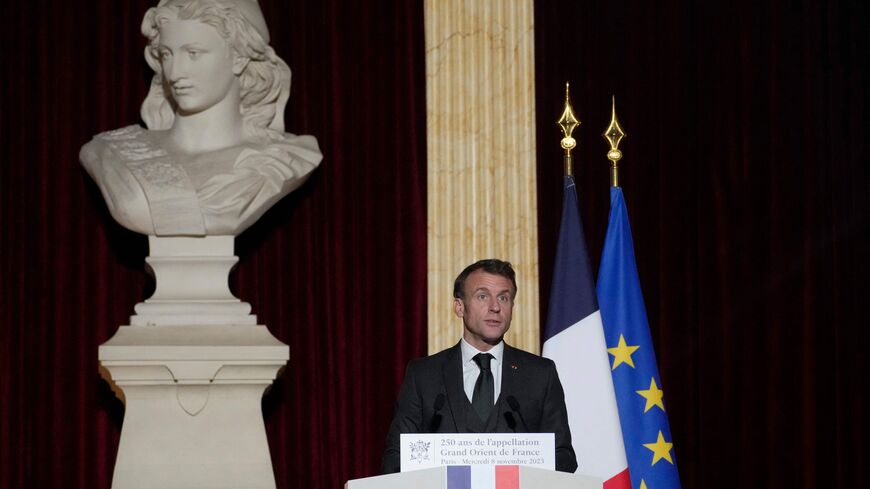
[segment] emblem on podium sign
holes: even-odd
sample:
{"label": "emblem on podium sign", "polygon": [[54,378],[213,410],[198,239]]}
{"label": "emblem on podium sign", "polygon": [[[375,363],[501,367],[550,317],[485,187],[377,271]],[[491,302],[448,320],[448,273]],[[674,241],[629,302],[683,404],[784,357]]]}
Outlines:
{"label": "emblem on podium sign", "polygon": [[410,459],[412,462],[421,463],[426,462],[431,460],[431,451],[432,443],[420,440],[409,443],[410,454]]}

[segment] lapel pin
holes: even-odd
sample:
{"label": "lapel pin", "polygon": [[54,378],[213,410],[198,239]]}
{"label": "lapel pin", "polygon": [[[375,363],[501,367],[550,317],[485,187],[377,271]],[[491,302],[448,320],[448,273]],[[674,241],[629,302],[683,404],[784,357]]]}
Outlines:
{"label": "lapel pin", "polygon": [[517,365],[513,364],[512,363],[511,368],[514,370],[518,370],[518,369]]}

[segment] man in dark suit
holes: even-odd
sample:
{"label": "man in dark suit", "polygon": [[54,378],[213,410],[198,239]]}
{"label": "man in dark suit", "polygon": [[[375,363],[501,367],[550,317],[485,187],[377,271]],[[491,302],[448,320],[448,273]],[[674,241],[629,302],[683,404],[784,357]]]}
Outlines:
{"label": "man in dark suit", "polygon": [[499,433],[524,432],[555,433],[556,470],[574,472],[577,467],[576,457],[572,447],[563,390],[553,361],[509,346],[502,339],[510,327],[512,311],[517,290],[514,271],[510,263],[490,258],[476,262],[461,272],[454,284],[454,313],[463,320],[464,329],[462,338],[457,345],[433,355],[410,361],[396,404],[396,411],[387,436],[387,446],[383,458],[384,473],[398,472],[400,468],[400,433]]}

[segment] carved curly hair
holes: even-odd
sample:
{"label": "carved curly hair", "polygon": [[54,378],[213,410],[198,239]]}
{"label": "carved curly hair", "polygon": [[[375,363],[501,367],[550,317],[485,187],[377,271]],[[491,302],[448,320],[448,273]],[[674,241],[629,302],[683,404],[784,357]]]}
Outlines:
{"label": "carved curly hair", "polygon": [[167,93],[158,51],[160,40],[160,28],[165,22],[173,20],[196,20],[213,27],[227,41],[234,53],[249,60],[240,77],[241,103],[240,109],[246,138],[258,140],[282,139],[284,131],[284,109],[289,95],[291,72],[286,63],[276,55],[273,49],[258,31],[246,18],[235,2],[224,0],[161,0],[158,6],[147,10],[140,29],[149,42],[145,49],[145,59],[155,73],[149,91],[141,107],[141,115],[149,129],[168,129],[174,121],[175,112],[171,98]]}

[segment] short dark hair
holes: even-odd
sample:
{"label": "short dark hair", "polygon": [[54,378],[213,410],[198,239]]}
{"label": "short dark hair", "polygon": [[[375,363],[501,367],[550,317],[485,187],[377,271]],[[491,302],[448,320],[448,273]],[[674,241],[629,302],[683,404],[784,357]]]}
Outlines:
{"label": "short dark hair", "polygon": [[456,278],[454,284],[453,297],[459,299],[464,299],[464,284],[467,277],[472,273],[478,270],[482,270],[488,273],[502,276],[509,279],[513,287],[512,294],[515,298],[517,291],[517,286],[515,276],[515,272],[510,262],[504,261],[497,259],[484,259],[476,262],[466,267]]}

